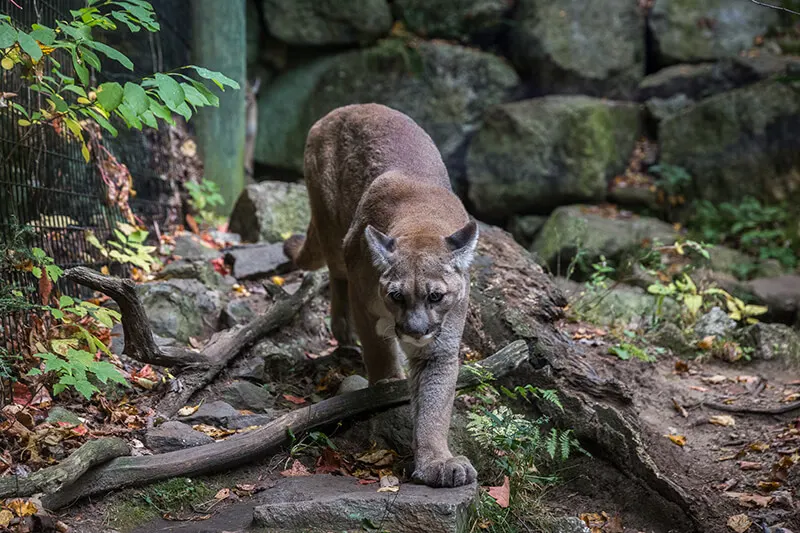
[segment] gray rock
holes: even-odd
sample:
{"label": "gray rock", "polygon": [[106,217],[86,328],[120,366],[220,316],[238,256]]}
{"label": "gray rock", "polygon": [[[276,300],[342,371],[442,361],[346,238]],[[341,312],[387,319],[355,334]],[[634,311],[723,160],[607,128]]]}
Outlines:
{"label": "gray rock", "polygon": [[247,323],[257,316],[246,300],[242,299],[236,299],[229,302],[222,313],[221,320],[224,326],[228,328]]}
{"label": "gray rock", "polygon": [[217,427],[227,427],[229,422],[240,416],[239,411],[229,404],[220,400],[207,403],[203,403],[196,412],[191,415],[184,417],[179,417],[179,421],[183,422],[190,425],[201,424],[205,424]]}
{"label": "gray rock", "polygon": [[232,265],[232,275],[238,279],[248,279],[261,278],[286,271],[290,266],[290,261],[283,251],[283,246],[281,242],[267,244],[247,245],[230,249],[225,253],[225,260],[227,264]]}
{"label": "gray rock", "polygon": [[796,324],[800,318],[800,275],[784,275],[776,277],[755,279],[749,282],[747,288],[759,302],[768,307],[769,313],[765,316],[770,320],[787,324]]}
{"label": "gray rock", "polygon": [[229,429],[242,429],[254,426],[263,426],[273,421],[281,414],[276,411],[268,410],[268,413],[245,414],[241,414],[228,420],[226,427]]}
{"label": "gray rock", "polygon": [[299,346],[288,344],[277,344],[273,341],[269,339],[264,339],[256,344],[252,350],[252,357],[261,359],[264,363],[264,374],[271,380],[280,381],[290,376],[295,373],[308,362],[303,349]]}
{"label": "gray rock", "polygon": [[753,349],[752,358],[759,360],[776,360],[793,369],[800,369],[800,334],[790,327],[782,324],[769,324],[760,322],[745,327],[736,334],[736,339],[742,346]]}
{"label": "gray rock", "polygon": [[666,98],[651,98],[645,103],[645,107],[649,115],[657,121],[661,121],[674,115],[691,106],[694,102],[684,94],[680,93]]}
{"label": "gray rock", "polygon": [[715,306],[697,320],[694,327],[694,332],[697,337],[702,338],[709,336],[714,336],[718,338],[725,338],[735,329],[737,325],[736,321],[728,317],[727,313],[720,308]]}
{"label": "gray rock", "polygon": [[172,254],[178,257],[189,260],[209,260],[214,259],[220,256],[221,252],[205,243],[201,238],[189,233],[183,233],[175,236],[175,245]]}
{"label": "gray rock", "polygon": [[250,380],[258,382],[264,382],[265,378],[264,365],[264,359],[252,357],[248,357],[236,363],[232,369],[231,376],[235,378]]}
{"label": "gray rock", "polygon": [[[598,294],[586,290],[573,297],[571,305],[573,314],[590,323],[603,326],[621,325],[629,329],[647,328],[653,325],[658,317],[658,302],[657,297],[648,293],[643,289],[622,284],[615,284],[612,288],[604,289]],[[676,319],[680,314],[680,308],[674,300],[667,298],[662,302],[661,319],[666,320]]]}
{"label": "gray rock", "polygon": [[257,412],[263,412],[274,404],[274,399],[267,390],[262,387],[247,381],[237,381],[226,387],[221,396],[225,401],[235,408]]}
{"label": "gray rock", "polygon": [[547,220],[547,216],[528,215],[526,216],[518,216],[512,217],[508,224],[507,229],[518,243],[528,249],[532,244],[536,236]]}
{"label": "gray rock", "polygon": [[581,0],[563,0],[556,2],[545,0],[520,0],[510,34],[512,59],[521,71],[533,74],[537,88],[546,93],[580,93],[624,99],[631,98],[644,74],[645,41],[642,37],[644,33],[644,16],[636,3],[625,0],[609,0],[602,2],[588,2]]}
{"label": "gray rock", "polygon": [[756,57],[738,57],[726,58],[716,62],[672,65],[644,78],[639,86],[638,97],[642,101],[654,98],[666,99],[679,95],[683,95],[690,100],[698,100],[763,80],[775,74],[785,73],[795,65],[800,65],[800,58],[785,57],[763,54]]}
{"label": "gray rock", "polygon": [[210,289],[195,279],[173,279],[168,281],[140,284],[137,288],[138,292],[154,333],[163,336],[173,338],[187,344],[190,337],[202,337],[210,334],[217,329],[221,312],[224,306],[225,296],[220,292]]}
{"label": "gray rock", "polygon": [[299,184],[269,181],[248,185],[237,200],[231,215],[229,224],[230,230],[239,234],[244,241],[277,243],[282,241],[284,234],[305,233],[310,219],[310,210],[306,188]]}
{"label": "gray rock", "polygon": [[577,517],[561,517],[547,520],[543,530],[547,533],[591,533],[591,531],[583,520]]}
{"label": "gray rock", "polygon": [[697,196],[718,203],[724,201],[740,201],[748,195],[766,202],[788,200],[794,197],[800,189],[800,93],[786,83],[767,81],[707,98],[665,119],[660,123],[658,132],[661,150],[661,162],[685,168],[693,178]]}
{"label": "gray rock", "polygon": [[485,109],[504,100],[519,85],[520,79],[511,66],[497,56],[465,47],[438,42],[422,41],[412,48],[397,40],[386,40],[375,46],[322,58],[290,71],[265,89],[259,100],[259,133],[255,150],[255,161],[265,165],[301,172],[306,135],[314,122],[337,107],[360,102],[372,102],[386,105],[408,115],[430,134],[442,155],[454,184],[459,188],[463,180],[463,152],[468,139],[479,123]]}
{"label": "gray rock", "polygon": [[324,475],[282,479],[274,487],[267,490],[262,497],[265,503],[256,507],[254,513],[254,524],[272,531],[298,531],[317,528],[324,525],[325,529],[334,530],[360,529],[364,523],[381,524],[382,529],[396,533],[467,533],[479,490],[475,484],[453,489],[437,489],[415,484],[403,484],[397,493],[378,493],[373,485],[359,485],[354,478]]}
{"label": "gray rock", "polygon": [[184,423],[176,421],[168,421],[156,427],[148,430],[145,437],[145,441],[148,448],[157,453],[163,453],[208,444],[214,442],[213,438],[201,432],[195,430],[190,426]]}
{"label": "gray rock", "polygon": [[626,255],[633,254],[639,250],[643,241],[658,241],[664,244],[672,244],[677,236],[672,226],[655,218],[632,216],[628,218],[608,218],[584,206],[563,206],[555,210],[539,233],[531,249],[543,264],[547,264],[555,273],[563,275],[576,253],[580,250],[585,264],[592,264],[604,256],[609,260],[616,260]]}
{"label": "gray rock", "polygon": [[363,389],[367,388],[369,385],[368,380],[360,375],[354,374],[343,379],[337,390],[336,395],[341,395]]}
{"label": "gray rock", "polygon": [[513,4],[505,0],[395,0],[393,4],[396,8],[400,19],[404,22],[407,28],[416,34],[424,37],[457,40],[464,42],[479,37],[487,40],[501,32],[507,24],[506,18]]}
{"label": "gray rock", "polygon": [[755,37],[762,35],[773,25],[779,21],[780,15],[776,10],[763,8],[750,2],[740,2],[725,0],[658,0],[649,14],[648,22],[656,48],[656,62],[663,66],[681,62],[694,63],[738,55],[742,51],[752,47]]}
{"label": "gray rock", "polygon": [[54,406],[49,410],[46,422],[55,423],[61,422],[71,424],[76,426],[82,423],[81,419],[73,412],[59,406]]}
{"label": "gray rock", "polygon": [[222,232],[215,229],[211,229],[208,233],[215,241],[225,243],[232,245],[236,245],[241,244],[242,240],[240,235],[238,233],[226,232]]}
{"label": "gray rock", "polygon": [[186,279],[194,279],[206,286],[213,289],[227,288],[229,284],[225,278],[215,270],[212,264],[208,261],[196,261],[181,259],[169,263],[160,271],[155,276],[157,280]]}
{"label": "gray rock", "polygon": [[608,178],[623,171],[634,146],[639,128],[639,106],[635,104],[609,101],[582,96],[549,96],[497,106],[486,112],[483,124],[470,144],[467,156],[467,178],[470,198],[478,215],[491,220],[504,220],[515,214],[546,213],[564,203],[595,202],[605,199]]}
{"label": "gray rock", "polygon": [[317,45],[354,44],[375,39],[389,33],[392,23],[391,11],[387,0],[354,0],[346,2],[340,2],[329,0],[262,0],[264,19],[270,34],[289,44],[296,45]]}
{"label": "gray rock", "polygon": [[648,334],[649,339],[656,345],[671,350],[676,356],[687,356],[692,354],[697,350],[688,341],[681,328],[672,322],[664,322],[652,332]]}

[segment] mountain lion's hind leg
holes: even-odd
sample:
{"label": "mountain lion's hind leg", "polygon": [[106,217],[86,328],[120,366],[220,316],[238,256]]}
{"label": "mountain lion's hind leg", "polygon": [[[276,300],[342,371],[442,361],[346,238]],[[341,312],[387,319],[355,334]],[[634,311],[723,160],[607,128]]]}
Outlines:
{"label": "mountain lion's hind leg", "polygon": [[356,338],[352,321],[352,317],[349,300],[348,279],[336,277],[331,273],[330,285],[331,305],[331,330],[340,347],[345,347],[352,348],[356,347]]}
{"label": "mountain lion's hind leg", "polygon": [[316,270],[321,268],[326,265],[325,257],[320,244],[313,217],[309,224],[306,235],[296,234],[291,235],[283,244],[283,249],[286,256],[291,259],[295,266],[303,270]]}
{"label": "mountain lion's hind leg", "polygon": [[365,308],[356,301],[351,299],[354,304],[352,308],[352,314],[356,328],[362,347],[362,356],[365,364],[370,385],[386,380],[405,379],[405,374],[402,365],[404,358],[394,332],[394,325],[388,325],[381,331],[383,325],[372,317]]}

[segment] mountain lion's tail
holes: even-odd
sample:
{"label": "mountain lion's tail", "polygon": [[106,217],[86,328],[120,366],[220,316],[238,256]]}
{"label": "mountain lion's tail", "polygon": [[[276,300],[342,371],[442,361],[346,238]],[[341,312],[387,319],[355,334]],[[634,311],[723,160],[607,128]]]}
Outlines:
{"label": "mountain lion's tail", "polygon": [[283,247],[284,252],[289,259],[299,268],[303,270],[316,270],[325,266],[326,262],[317,235],[313,219],[308,228],[306,236],[295,234],[291,236],[284,242]]}

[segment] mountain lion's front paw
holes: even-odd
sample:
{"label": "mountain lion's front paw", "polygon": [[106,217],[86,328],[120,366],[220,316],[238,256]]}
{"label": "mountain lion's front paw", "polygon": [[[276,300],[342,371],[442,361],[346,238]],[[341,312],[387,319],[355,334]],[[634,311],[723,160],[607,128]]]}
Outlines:
{"label": "mountain lion's front paw", "polygon": [[447,459],[433,460],[418,466],[413,474],[413,478],[418,481],[432,487],[456,487],[474,483],[477,477],[477,472],[466,457],[462,456],[458,456]]}

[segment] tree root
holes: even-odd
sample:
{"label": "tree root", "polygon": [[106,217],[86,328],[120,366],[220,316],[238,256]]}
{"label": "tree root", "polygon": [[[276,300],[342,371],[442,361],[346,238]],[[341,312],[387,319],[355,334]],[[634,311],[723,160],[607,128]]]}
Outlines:
{"label": "tree root", "polygon": [[15,477],[0,478],[0,499],[11,497],[26,497],[40,492],[49,493],[56,493],[64,487],[70,485],[91,468],[100,465],[118,457],[130,455],[130,448],[125,441],[116,437],[110,437],[88,441],[58,465],[42,469],[25,478]]}
{"label": "tree root", "polygon": [[773,408],[765,408],[729,405],[711,402],[703,402],[698,406],[707,407],[714,410],[743,414],[764,415],[776,415],[785,414],[800,409],[800,401],[797,401]]}
{"label": "tree root", "polygon": [[[84,497],[130,486],[145,484],[177,476],[190,476],[226,470],[273,453],[288,440],[287,428],[296,434],[340,420],[406,403],[410,398],[406,379],[378,385],[331,398],[310,406],[298,409],[280,417],[259,429],[211,444],[151,456],[121,457],[89,471],[71,484],[43,496],[42,501],[44,508],[55,510]],[[478,364],[496,379],[512,372],[528,359],[528,350],[524,341],[515,341]],[[482,375],[467,367],[461,367],[456,388],[461,389],[472,387],[480,383]]]}

